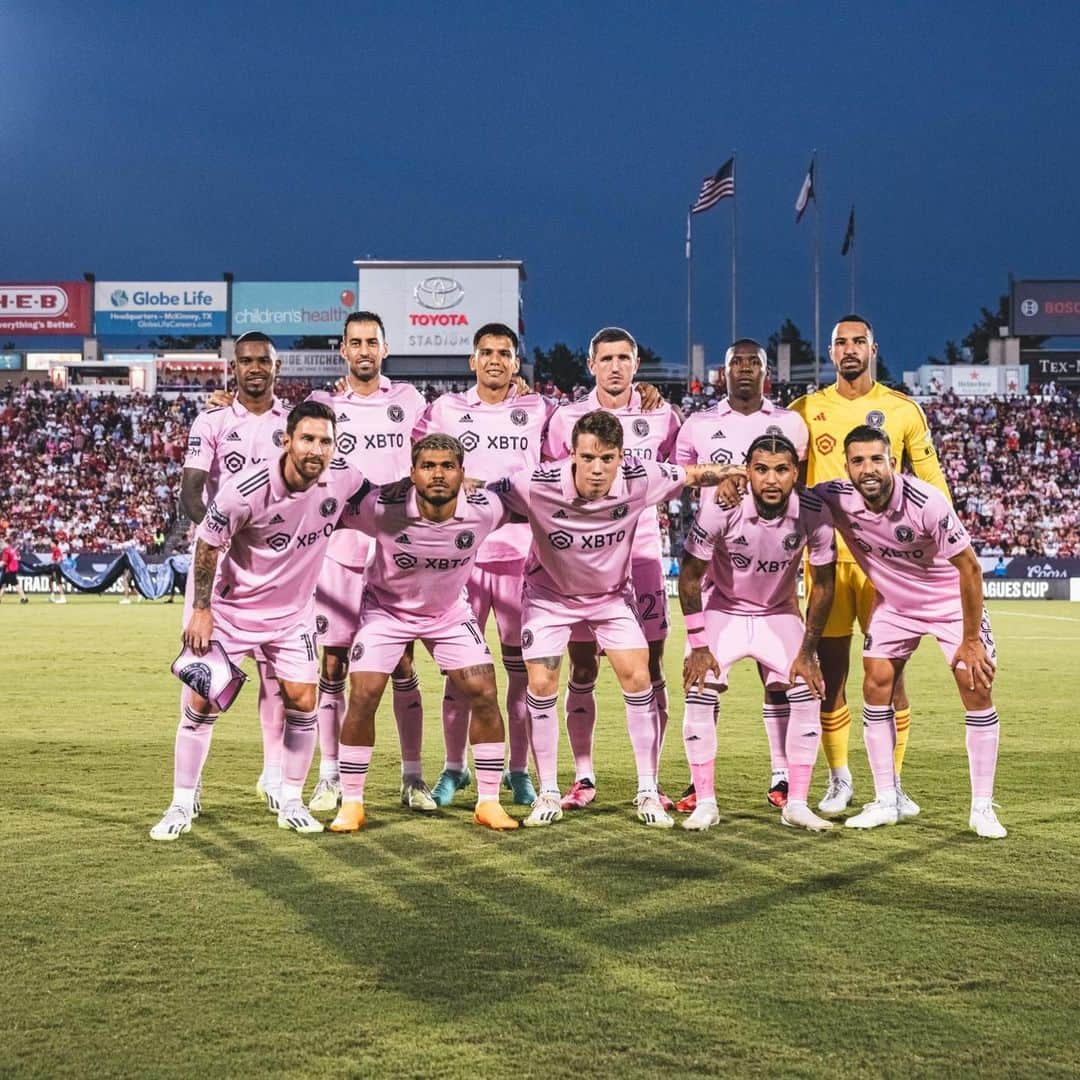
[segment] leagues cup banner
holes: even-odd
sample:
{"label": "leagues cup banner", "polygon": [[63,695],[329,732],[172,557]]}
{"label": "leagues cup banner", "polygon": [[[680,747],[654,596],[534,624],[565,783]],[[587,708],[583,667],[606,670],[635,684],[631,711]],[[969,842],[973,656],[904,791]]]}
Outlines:
{"label": "leagues cup banner", "polygon": [[0,332],[11,335],[76,335],[85,336],[91,333],[91,286],[84,282],[50,282],[46,283],[0,283]]}
{"label": "leagues cup banner", "polygon": [[124,282],[113,281],[95,283],[95,331],[103,335],[138,335],[163,333],[182,335],[222,335],[226,334],[227,285],[224,281],[196,282]]}
{"label": "leagues cup banner", "polygon": [[364,309],[378,312],[384,321],[391,356],[466,356],[472,352],[472,340],[474,332],[487,322],[502,322],[517,331],[519,325],[521,272],[519,263],[472,264],[456,263],[383,264],[360,262],[358,266],[358,305]]}

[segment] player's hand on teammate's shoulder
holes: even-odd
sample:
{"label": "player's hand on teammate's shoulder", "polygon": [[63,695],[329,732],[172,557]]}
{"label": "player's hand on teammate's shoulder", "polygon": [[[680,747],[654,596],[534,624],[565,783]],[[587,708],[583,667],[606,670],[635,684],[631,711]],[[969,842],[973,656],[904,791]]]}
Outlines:
{"label": "player's hand on teammate's shoulder", "polygon": [[710,672],[719,680],[721,673],[720,665],[706,645],[691,650],[684,660],[683,671],[683,680],[684,692],[704,689]]}
{"label": "player's hand on teammate's shoulder", "polygon": [[227,390],[219,388],[213,391],[209,396],[206,403],[206,408],[221,408],[231,406],[234,399],[234,394]]}
{"label": "player's hand on teammate's shoulder", "polygon": [[343,375],[337,379],[333,384],[330,392],[334,396],[343,396],[349,389],[348,379]]}
{"label": "player's hand on teammate's shoulder", "polygon": [[512,380],[515,396],[521,397],[536,394],[535,389],[519,374]]}
{"label": "player's hand on teammate's shoulder", "polygon": [[978,688],[987,690],[991,688],[996,671],[994,663],[990,658],[982,641],[977,639],[973,641],[962,641],[952,661],[952,669],[959,675],[961,671],[966,672],[966,678],[969,689],[974,690]]}
{"label": "player's hand on teammate's shoulder", "polygon": [[183,643],[197,655],[204,655],[209,647],[211,637],[213,633],[213,618],[209,609],[196,609],[193,613],[183,632]]}
{"label": "player's hand on teammate's shoulder", "polygon": [[748,487],[747,474],[745,468],[737,466],[727,466],[725,474],[715,488],[715,502],[723,509],[730,509],[737,505],[745,494]]}
{"label": "player's hand on teammate's shoulder", "polygon": [[664,404],[665,400],[657,387],[647,382],[634,383],[634,390],[639,394],[642,412],[656,411]]}
{"label": "player's hand on teammate's shoulder", "polygon": [[793,685],[800,677],[814,696],[820,699],[824,698],[825,692],[825,683],[817,655],[813,652],[800,651],[795,660],[789,675],[789,680]]}

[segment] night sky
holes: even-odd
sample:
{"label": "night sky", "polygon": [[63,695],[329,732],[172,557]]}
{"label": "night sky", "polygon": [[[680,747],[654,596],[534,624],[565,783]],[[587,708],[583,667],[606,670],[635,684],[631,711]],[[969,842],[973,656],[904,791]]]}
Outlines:
{"label": "night sky", "polygon": [[[0,6],[3,57],[0,280],[111,279],[217,279],[228,269],[240,280],[347,280],[354,259],[524,259],[528,345],[583,344],[600,324],[621,323],[670,361],[685,357],[685,214],[703,179],[737,150],[741,333],[764,338],[789,316],[810,336],[812,212],[796,227],[792,206],[814,147],[818,150],[823,239],[823,334],[848,305],[848,265],[839,252],[850,204],[856,204],[859,308],[875,322],[884,354],[897,372],[941,351],[1006,290],[1008,276],[1080,277],[1080,215],[1077,211],[1080,21],[1074,4],[918,4],[320,3],[66,3],[6,0]],[[730,201],[695,219],[696,333],[714,363],[729,340]]]}

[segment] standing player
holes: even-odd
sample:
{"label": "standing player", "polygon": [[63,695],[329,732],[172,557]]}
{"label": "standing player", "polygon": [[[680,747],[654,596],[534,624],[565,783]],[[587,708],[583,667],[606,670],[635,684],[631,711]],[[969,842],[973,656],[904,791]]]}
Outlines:
{"label": "standing player", "polygon": [[689,485],[715,485],[726,472],[721,466],[703,465],[683,467],[624,457],[623,428],[617,417],[607,410],[595,410],[578,419],[571,434],[571,456],[562,461],[499,481],[494,487],[513,512],[529,520],[534,541],[524,575],[522,648],[529,679],[528,699],[533,749],[541,790],[525,825],[545,827],[563,815],[557,772],[559,733],[556,700],[562,655],[574,631],[591,634],[602,647],[622,688],[638,777],[637,818],[649,826],[669,828],[674,823],[660,802],[656,779],[660,723],[649,665],[649,651],[630,580],[635,531],[646,511]]}
{"label": "standing player", "polygon": [[[938,462],[926,419],[917,402],[872,380],[871,364],[878,352],[871,324],[859,314],[845,315],[833,329],[829,354],[838,374],[835,384],[796,400],[791,406],[806,422],[810,435],[805,483],[811,486],[830,479],[846,479],[843,442],[847,432],[862,423],[886,431],[901,460],[921,479],[931,484],[949,500],[948,486]],[[818,808],[828,815],[842,812],[854,797],[848,755],[851,715],[845,694],[852,632],[856,617],[864,633],[875,596],[871,585],[841,538],[837,545],[838,566],[834,603],[818,651],[826,686],[822,712],[823,745],[830,768],[830,781]],[[902,679],[897,679],[895,700],[897,733],[896,768],[901,771],[910,725],[910,708]],[[915,816],[920,809],[901,789],[901,816]]]}
{"label": "standing player", "polygon": [[[546,455],[553,460],[564,460],[572,451],[572,432],[579,418],[600,408],[616,416],[622,428],[624,453],[645,462],[666,462],[672,457],[681,416],[666,402],[661,401],[657,408],[645,411],[633,381],[640,363],[636,341],[628,331],[617,327],[607,327],[594,334],[589,346],[588,367],[596,382],[594,390],[580,401],[556,410],[550,419]],[[668,719],[668,702],[663,667],[664,644],[670,630],[658,515],[652,502],[645,507],[633,538],[631,574],[637,609],[648,644],[650,681],[659,716],[660,730],[657,755],[662,747]],[[575,782],[561,802],[564,809],[583,808],[593,801],[597,792],[592,753],[596,716],[595,685],[599,664],[595,642],[582,628],[570,639],[569,650],[571,669],[565,700],[566,727],[575,761]],[[666,809],[672,805],[661,793]],[[658,757],[652,772],[658,771]]]}
{"label": "standing player", "polygon": [[434,433],[415,442],[409,479],[374,490],[349,511],[348,524],[375,538],[375,555],[365,574],[364,596],[359,629],[351,653],[350,694],[340,745],[343,799],[340,812],[329,828],[336,832],[354,832],[365,824],[364,788],[375,739],[375,715],[388,679],[409,644],[420,638],[460,695],[471,718],[470,735],[477,774],[478,797],[473,822],[500,831],[519,827],[498,802],[505,758],[504,732],[491,656],[463,590],[486,538],[508,521],[508,513],[496,495],[481,491],[462,495],[464,448],[455,437]]}
{"label": "standing player", "polygon": [[980,837],[1003,838],[1007,833],[996,817],[992,800],[1000,727],[990,693],[996,666],[994,642],[982,598],[982,571],[966,531],[941,493],[923,480],[898,474],[888,435],[875,426],[859,424],[843,439],[848,482],[830,481],[813,488],[832,510],[836,526],[856,561],[876,588],[876,598],[865,635],[863,705],[864,737],[877,798],[844,823],[849,827],[866,829],[898,823],[904,816],[899,804],[899,785],[894,756],[896,733],[893,702],[895,685],[924,634],[936,637],[952,669],[966,713],[966,742],[972,791],[969,825]]}
{"label": "standing player", "polygon": [[[199,526],[191,576],[194,580],[193,611],[183,631],[185,644],[198,655],[204,655],[213,639],[234,663],[259,650],[272,666],[284,701],[285,721],[279,826],[307,834],[323,830],[302,803],[302,786],[310,766],[316,740],[317,671],[314,588],[328,541],[349,498],[366,491],[362,476],[353,469],[327,471],[334,451],[334,413],[323,405],[306,401],[289,414],[281,455],[242,472],[219,489]],[[176,735],[173,800],[162,819],[149,833],[154,840],[171,841],[190,830],[197,786],[208,753],[217,710],[211,701],[187,687],[184,692],[183,715]]]}
{"label": "standing player", "polygon": [[[740,339],[730,346],[725,356],[726,396],[711,408],[691,414],[683,423],[677,438],[674,460],[679,464],[706,462],[742,464],[753,441],[765,434],[783,434],[795,447],[800,461],[805,460],[808,440],[806,425],[798,415],[775,404],[764,396],[764,383],[768,371],[766,350],[754,339]],[[771,691],[765,687],[762,711],[763,721],[769,744],[772,774],[766,797],[772,805],[782,807],[788,796],[788,781],[784,734],[790,714],[788,699],[784,691]],[[697,730],[715,718],[718,702],[716,692],[703,683],[685,694],[684,728],[688,722]],[[692,812],[697,804],[693,782],[675,805],[681,812]],[[759,673],[764,680],[765,671],[759,664]]]}
{"label": "standing player", "polygon": [[[519,369],[518,338],[511,328],[498,322],[481,326],[474,336],[470,368],[476,373],[476,384],[464,393],[445,393],[427,409],[415,435],[441,431],[457,438],[465,450],[465,474],[485,482],[539,464],[543,433],[552,407],[538,394],[518,395],[514,381]],[[537,796],[528,772],[529,739],[525,665],[521,655],[521,597],[523,565],[531,544],[531,531],[526,523],[508,523],[489,536],[477,551],[467,586],[469,603],[483,631],[491,612],[495,617],[507,679],[506,711],[509,734],[509,783],[516,804],[531,806]],[[444,768],[431,792],[436,802],[444,807],[470,779],[465,759],[469,727],[468,706],[448,677],[443,704],[443,725],[446,750]]]}
{"label": "standing player", "polygon": [[[817,831],[832,828],[832,823],[815,815],[806,804],[812,771],[820,743],[820,696],[824,686],[815,651],[831,604],[835,567],[835,545],[832,518],[821,499],[805,491],[794,493],[800,461],[796,446],[782,434],[764,434],[753,440],[746,455],[749,489],[738,505],[724,510],[711,499],[703,503],[688,536],[679,579],[680,600],[688,629],[690,651],[684,663],[684,688],[688,695],[703,688],[710,670],[725,689],[729,667],[746,656],[756,660],[766,690],[783,696],[791,714],[781,731],[788,784],[780,820],[786,825]],[[697,795],[696,810],[682,823],[689,830],[706,830],[720,821],[714,791],[716,735],[712,714],[701,717],[687,711],[683,729],[684,743]],[[808,552],[814,585],[804,626],[794,588],[803,551]],[[712,580],[703,603],[702,582],[707,570]]]}
{"label": "standing player", "polygon": [[49,597],[49,602],[63,604],[67,603],[62,572],[62,564],[65,557],[64,547],[58,537],[53,539],[50,554],[51,563],[49,575],[50,592]]}
{"label": "standing player", "polygon": [[18,575],[20,560],[19,552],[14,546],[14,538],[10,535],[0,556],[0,565],[2,565],[2,576],[0,576],[0,601],[7,586],[14,586],[17,592],[20,604],[27,604],[28,600]]}
{"label": "standing player", "polygon": [[[287,407],[273,392],[280,364],[271,337],[253,330],[238,337],[230,366],[237,392],[229,404],[211,408],[197,416],[190,429],[181,481],[180,503],[196,527],[204,520],[206,509],[223,483],[250,467],[276,459],[284,443]],[[271,811],[278,811],[284,713],[277,682],[264,657],[256,653],[259,682],[258,706],[263,748],[263,767],[255,789]],[[188,572],[185,591],[183,623],[187,626],[193,611],[195,574]]]}
{"label": "standing player", "polygon": [[[344,394],[316,392],[310,398],[335,410],[337,426],[337,456],[331,468],[359,467],[373,484],[396,481],[409,472],[411,435],[425,408],[424,397],[409,383],[394,383],[381,373],[389,351],[383,321],[375,312],[357,311],[347,316],[340,351],[347,368]],[[333,811],[341,799],[338,750],[350,649],[358,627],[365,566],[372,552],[372,540],[352,530],[342,530],[332,538],[316,592],[317,615],[322,658],[318,715],[320,748],[319,779],[310,802],[312,810]],[[393,674],[393,705],[401,749],[402,803],[414,809],[429,812],[438,808],[422,778],[421,754],[423,715],[418,679],[413,665],[411,642]]]}

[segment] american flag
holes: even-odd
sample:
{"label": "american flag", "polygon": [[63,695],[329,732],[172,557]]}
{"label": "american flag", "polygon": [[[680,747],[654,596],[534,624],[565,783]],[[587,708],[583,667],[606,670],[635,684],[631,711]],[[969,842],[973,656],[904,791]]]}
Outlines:
{"label": "american flag", "polygon": [[711,208],[722,199],[735,196],[734,156],[732,157],[713,175],[705,178],[697,200],[691,208],[691,213],[698,213],[706,211]]}

